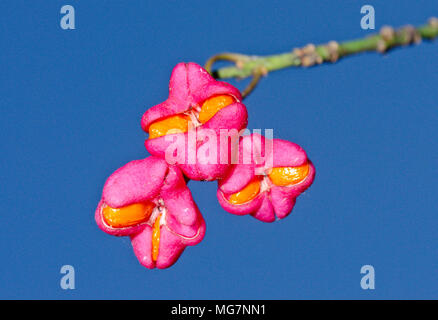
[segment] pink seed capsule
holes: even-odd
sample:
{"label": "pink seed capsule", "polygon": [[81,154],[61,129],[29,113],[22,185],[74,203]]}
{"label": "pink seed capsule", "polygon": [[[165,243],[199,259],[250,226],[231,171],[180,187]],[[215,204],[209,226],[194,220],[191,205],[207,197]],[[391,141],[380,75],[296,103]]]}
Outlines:
{"label": "pink seed capsule", "polygon": [[[225,179],[219,181],[217,195],[219,203],[226,211],[238,215],[250,214],[261,221],[270,222],[283,218],[290,214],[296,202],[296,198],[312,184],[315,176],[315,168],[301,147],[291,142],[278,139],[269,140],[257,134],[242,137],[239,144],[239,163],[233,166]],[[264,148],[269,144],[273,148]],[[246,163],[244,159],[249,159]]]}
{"label": "pink seed capsule", "polygon": [[[146,149],[153,155],[167,160],[168,163],[177,165],[188,178],[195,180],[214,180],[224,178],[229,168],[232,148],[227,145],[221,144],[221,131],[239,132],[247,126],[247,109],[241,102],[242,98],[240,92],[230,84],[215,80],[205,69],[194,63],[179,63],[173,70],[169,85],[169,96],[167,100],[149,109],[144,113],[141,123],[143,130],[149,133],[149,137],[145,142]],[[207,153],[204,149],[215,149]]]}
{"label": "pink seed capsule", "polygon": [[147,268],[166,268],[174,264],[186,247],[195,245],[203,239],[205,232],[205,223],[193,199],[180,170],[175,166],[170,166],[162,159],[153,156],[145,159],[132,161],[116,171],[107,180],[104,187],[102,197],[96,210],[95,219],[98,226],[108,234],[119,236],[130,236],[134,251],[140,263]]}

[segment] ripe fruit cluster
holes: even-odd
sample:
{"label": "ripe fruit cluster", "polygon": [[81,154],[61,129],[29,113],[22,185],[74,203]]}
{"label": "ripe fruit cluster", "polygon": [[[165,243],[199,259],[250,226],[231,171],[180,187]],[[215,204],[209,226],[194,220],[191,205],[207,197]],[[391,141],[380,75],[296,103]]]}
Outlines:
{"label": "ripe fruit cluster", "polygon": [[[150,134],[144,145],[151,156],[145,159],[132,161],[116,171],[108,178],[104,186],[102,196],[95,213],[96,224],[106,233],[117,236],[130,236],[134,252],[141,264],[148,268],[166,268],[174,264],[186,247],[196,245],[203,239],[205,232],[205,222],[186,184],[188,180],[218,181],[217,198],[222,207],[228,212],[239,215],[249,214],[262,221],[269,222],[286,217],[292,210],[297,197],[312,184],[315,174],[315,169],[302,148],[294,143],[278,139],[268,139],[258,134],[242,136],[238,135],[247,125],[247,111],[239,91],[228,83],[218,81],[196,63],[180,63],[173,70],[170,81],[168,100],[145,111],[141,121],[142,129]],[[232,135],[222,136],[224,131],[237,133],[234,140]]]}

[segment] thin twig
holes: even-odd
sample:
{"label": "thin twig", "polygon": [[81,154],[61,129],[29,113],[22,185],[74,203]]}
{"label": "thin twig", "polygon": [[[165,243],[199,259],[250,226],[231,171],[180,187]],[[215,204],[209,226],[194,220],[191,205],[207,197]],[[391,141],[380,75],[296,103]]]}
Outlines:
{"label": "thin twig", "polygon": [[[205,66],[208,72],[218,79],[237,78],[242,79],[252,76],[253,78],[250,84],[243,92],[245,96],[253,90],[262,76],[272,71],[293,67],[309,67],[321,64],[325,62],[329,62],[333,63],[344,57],[363,52],[368,52],[372,51],[384,53],[394,48],[404,46],[420,43],[423,39],[428,40],[432,40],[438,37],[438,18],[432,17],[427,24],[417,27],[407,25],[395,30],[391,27],[387,26],[382,27],[379,33],[362,38],[339,43],[335,41],[320,45],[309,44],[301,48],[296,48],[289,52],[266,56],[252,56],[236,53],[222,53],[215,55],[208,60]],[[214,63],[223,60],[233,62],[235,66],[227,66],[212,71],[212,67]]]}

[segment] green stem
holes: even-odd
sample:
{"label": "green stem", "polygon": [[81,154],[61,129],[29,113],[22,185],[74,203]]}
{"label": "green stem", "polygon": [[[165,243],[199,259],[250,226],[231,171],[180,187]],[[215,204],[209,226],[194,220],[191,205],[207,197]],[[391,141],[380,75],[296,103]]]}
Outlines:
{"label": "green stem", "polygon": [[[207,70],[213,74],[215,78],[219,79],[234,78],[247,78],[261,72],[265,74],[272,71],[293,67],[307,67],[326,62],[335,62],[340,58],[363,52],[371,51],[375,51],[383,53],[393,48],[418,43],[423,39],[432,40],[438,36],[438,18],[431,18],[427,24],[418,27],[406,26],[395,30],[390,27],[383,27],[379,34],[375,34],[359,39],[338,43],[333,41],[329,43],[316,46],[312,45],[308,45],[302,48],[298,48],[290,52],[266,56],[251,56],[234,53],[223,53],[214,56],[208,60],[208,66]],[[214,62],[219,60],[226,60],[234,62],[235,66],[228,66],[211,71],[211,67]]]}

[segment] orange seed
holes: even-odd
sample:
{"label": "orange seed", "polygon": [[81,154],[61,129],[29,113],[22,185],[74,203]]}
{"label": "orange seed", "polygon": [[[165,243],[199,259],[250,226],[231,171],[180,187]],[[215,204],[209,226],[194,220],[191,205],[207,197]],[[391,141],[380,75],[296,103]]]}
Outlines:
{"label": "orange seed", "polygon": [[278,186],[287,186],[292,184],[296,184],[304,180],[307,176],[309,172],[309,165],[310,164],[306,163],[300,166],[294,167],[281,167],[273,168],[270,174],[269,173],[269,177],[274,184]]}
{"label": "orange seed", "polygon": [[154,223],[152,233],[152,260],[155,261],[157,260],[159,252],[160,232],[160,221],[161,215],[162,214],[158,215]]}
{"label": "orange seed", "polygon": [[106,223],[112,227],[119,228],[132,226],[148,220],[151,214],[155,204],[151,202],[147,202],[143,203],[136,203],[119,208],[112,208],[108,206],[104,206],[102,210],[103,216]]}
{"label": "orange seed", "polygon": [[230,203],[235,204],[241,204],[249,201],[253,199],[259,194],[260,190],[260,182],[258,178],[255,178],[247,185],[240,191],[231,195],[228,199]]}
{"label": "orange seed", "polygon": [[189,127],[190,117],[187,115],[181,114],[176,115],[168,117],[157,121],[153,123],[149,126],[149,139],[157,138],[168,134],[182,132],[187,132]]}
{"label": "orange seed", "polygon": [[207,99],[203,104],[201,110],[199,114],[199,120],[201,123],[205,123],[213,117],[218,111],[234,102],[234,98],[228,95],[220,95]]}

